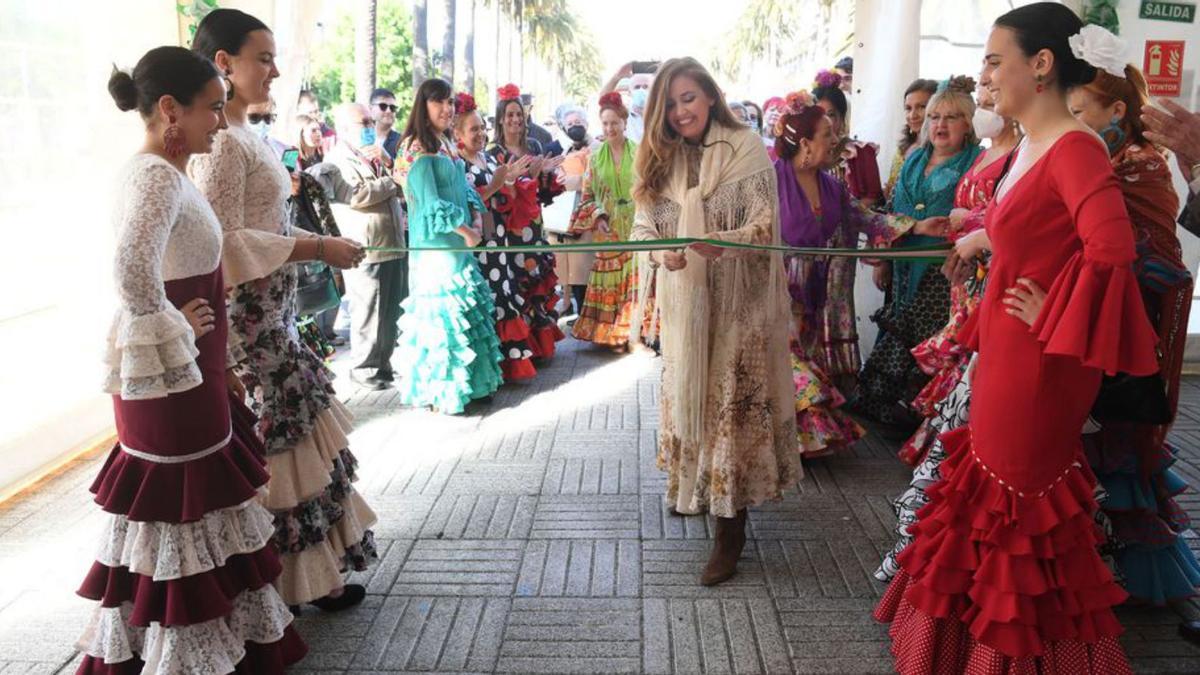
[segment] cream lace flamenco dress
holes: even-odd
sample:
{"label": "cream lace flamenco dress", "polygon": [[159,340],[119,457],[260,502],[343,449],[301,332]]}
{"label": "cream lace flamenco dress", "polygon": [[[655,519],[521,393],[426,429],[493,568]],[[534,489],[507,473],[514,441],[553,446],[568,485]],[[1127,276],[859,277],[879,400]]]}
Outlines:
{"label": "cream lace flamenco dress", "polygon": [[292,231],[286,203],[290,189],[289,176],[271,148],[247,128],[232,127],[218,135],[211,154],[193,157],[189,172],[216,212],[224,232],[223,262],[228,286],[236,286],[230,306],[230,323],[248,356],[238,371],[253,397],[253,409],[259,416],[258,431],[265,444],[270,475],[266,505],[275,516],[275,541],[282,553],[283,570],[276,585],[288,604],[299,604],[322,598],[343,585],[342,574],[348,570],[363,570],[377,557],[371,527],[377,518],[353,485],[357,463],[347,446],[352,417],[334,394],[330,374],[321,359],[301,343],[295,323],[297,271],[288,261],[297,237],[313,236],[301,230]]}
{"label": "cream lace flamenco dress", "polygon": [[[90,489],[107,516],[96,558],[78,594],[99,603],[78,646],[85,654],[78,673],[280,673],[308,650],[291,626],[292,616],[272,584],[282,569],[277,551],[270,544],[274,518],[259,501],[268,476],[249,410],[228,396],[225,377],[228,333],[220,259],[222,238],[216,217],[195,186],[163,159],[142,153],[125,167],[115,217],[119,233],[115,272],[121,303],[111,327],[107,351],[108,377],[105,388],[112,395],[119,441]],[[215,330],[197,339],[179,308],[196,298],[206,298],[215,312]]]}

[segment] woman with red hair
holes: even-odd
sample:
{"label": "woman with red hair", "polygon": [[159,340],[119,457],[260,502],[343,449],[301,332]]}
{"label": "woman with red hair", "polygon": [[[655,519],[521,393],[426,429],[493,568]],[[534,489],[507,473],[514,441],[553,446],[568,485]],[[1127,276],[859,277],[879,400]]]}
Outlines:
{"label": "woman with red hair", "polygon": [[1104,139],[1133,228],[1137,255],[1134,270],[1147,315],[1157,332],[1160,378],[1155,378],[1155,387],[1166,390],[1168,419],[1150,420],[1129,415],[1127,411],[1138,410],[1142,391],[1118,380],[1104,383],[1100,403],[1091,414],[1101,429],[1084,435],[1084,446],[1090,465],[1107,494],[1100,501],[1102,521],[1110,535],[1101,550],[1119,574],[1127,593],[1140,600],[1159,605],[1195,594],[1200,581],[1200,565],[1181,535],[1190,527],[1187,516],[1173,498],[1188,486],[1171,468],[1176,456],[1166,437],[1176,410],[1193,284],[1192,276],[1182,262],[1180,244],[1175,232],[1175,216],[1180,208],[1166,158],[1146,139],[1140,113],[1149,99],[1145,79],[1137,67],[1116,60],[1099,69],[1093,82],[1073,89],[1068,99],[1072,114]]}
{"label": "woman with red hair", "polygon": [[[594,232],[594,241],[627,241],[632,227],[634,210],[631,192],[634,176],[633,166],[637,145],[624,135],[629,114],[617,93],[611,92],[600,98],[600,115],[605,140],[593,155],[584,178],[582,198],[571,219],[571,233]],[[628,349],[631,329],[631,317],[636,306],[637,286],[633,253],[628,251],[597,252],[594,259],[584,302],[573,330],[573,337],[622,351]]]}
{"label": "woman with red hair", "polygon": [[[780,233],[785,244],[799,247],[854,248],[863,233],[873,246],[882,246],[908,231],[923,233],[929,224],[902,217],[890,218],[869,212],[858,203],[845,185],[830,172],[840,158],[833,123],[825,109],[804,91],[789,94],[774,129],[776,160],[774,164],[780,203]],[[845,448],[864,435],[863,429],[838,410],[845,400],[828,373],[854,373],[858,363],[857,341],[854,332],[853,265],[849,275],[839,274],[829,258],[790,255],[785,263],[796,331],[792,354],[797,431],[801,451],[808,457],[826,455]]]}

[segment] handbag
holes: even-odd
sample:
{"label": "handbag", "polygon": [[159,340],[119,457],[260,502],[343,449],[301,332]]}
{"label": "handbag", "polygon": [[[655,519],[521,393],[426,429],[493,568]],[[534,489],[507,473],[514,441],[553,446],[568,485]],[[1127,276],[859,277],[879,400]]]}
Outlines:
{"label": "handbag", "polygon": [[[313,260],[298,264],[296,302],[297,300],[297,316],[314,316],[325,311],[340,306],[342,289],[333,269],[325,261]],[[334,233],[326,232],[310,194],[305,188],[305,183],[316,182],[309,175],[301,174],[302,188],[297,196],[292,197],[294,222],[297,227],[317,235],[328,235]]]}
{"label": "handbag", "polygon": [[301,316],[314,315],[339,306],[341,301],[341,294],[338,289],[333,270],[324,261],[307,261],[299,265],[297,281],[297,314]]}

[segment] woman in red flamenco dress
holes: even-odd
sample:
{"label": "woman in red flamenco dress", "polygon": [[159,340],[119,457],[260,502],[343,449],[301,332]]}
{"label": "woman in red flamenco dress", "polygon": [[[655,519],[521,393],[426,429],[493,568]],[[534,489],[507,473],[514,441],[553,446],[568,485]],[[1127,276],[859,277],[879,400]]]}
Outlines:
{"label": "woman in red flamenco dress", "polygon": [[[981,82],[994,95],[997,113],[1018,120],[1028,132],[988,211],[985,231],[993,249],[988,290],[959,337],[977,353],[969,425],[942,435],[948,457],[913,530],[915,540],[898,558],[902,569],[875,610],[876,619],[891,623],[892,653],[900,674],[935,673],[1011,674],[1036,673],[1113,675],[1132,672],[1117,639],[1122,629],[1111,609],[1126,597],[1097,553],[1099,535],[1093,523],[1095,479],[1086,466],[1080,434],[1105,372],[1147,375],[1157,371],[1154,333],[1147,320],[1131,264],[1135,258],[1133,232],[1103,142],[1071,116],[1064,97],[1068,88],[1091,81],[1097,70],[1081,57],[1099,37],[1064,5],[1035,2],[1000,16],[989,36]],[[972,245],[968,236],[956,244],[961,249]]]}

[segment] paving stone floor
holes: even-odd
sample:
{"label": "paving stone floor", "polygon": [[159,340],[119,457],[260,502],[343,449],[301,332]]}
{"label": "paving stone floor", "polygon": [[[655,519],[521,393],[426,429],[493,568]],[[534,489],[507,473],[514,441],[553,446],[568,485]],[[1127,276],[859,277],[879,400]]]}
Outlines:
{"label": "paving stone floor", "polygon": [[[734,580],[712,589],[695,583],[709,546],[710,526],[703,517],[675,518],[663,512],[664,476],[654,467],[658,362],[642,357],[621,358],[568,341],[532,384],[505,386],[492,405],[456,419],[398,407],[395,391],[354,393],[345,378],[339,380],[358,421],[351,445],[361,462],[360,488],[381,517],[376,531],[381,559],[369,573],[354,576],[370,593],[361,607],[330,616],[309,608],[296,623],[312,650],[296,673],[440,672],[576,673],[890,673],[885,628],[871,622],[870,611],[884,588],[871,577],[882,551],[892,544],[890,498],[906,485],[910,471],[895,458],[895,443],[873,434],[852,453],[807,464],[808,477],[784,500],[751,511],[752,537]],[[0,673],[72,673],[77,656],[73,647],[90,607],[72,594],[89,565],[100,518],[86,491],[101,458],[81,459],[30,492],[0,507]],[[1168,609],[1123,608],[1124,645],[1140,673],[1200,673],[1200,652],[1175,634],[1180,615]],[[1200,485],[1200,378],[1190,378],[1174,437],[1183,452],[1178,469],[1191,485]],[[1188,492],[1181,499],[1194,517],[1200,517],[1200,493]]]}

